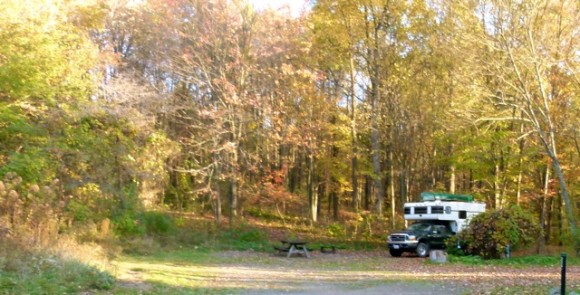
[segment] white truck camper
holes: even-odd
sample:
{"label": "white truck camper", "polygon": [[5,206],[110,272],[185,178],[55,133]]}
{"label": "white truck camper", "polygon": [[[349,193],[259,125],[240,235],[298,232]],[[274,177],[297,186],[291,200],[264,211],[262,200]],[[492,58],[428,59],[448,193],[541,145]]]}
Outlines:
{"label": "white truck camper", "polygon": [[457,233],[466,227],[472,217],[478,214],[485,212],[486,208],[485,203],[479,202],[475,202],[473,196],[469,195],[459,195],[434,192],[424,192],[420,194],[422,202],[404,203],[404,218],[408,221],[430,220],[449,221],[449,228],[455,233]]}
{"label": "white truck camper", "polygon": [[429,254],[431,249],[440,248],[444,248],[446,239],[459,232],[466,227],[472,217],[485,211],[485,203],[475,202],[472,196],[464,195],[457,195],[444,193],[424,192],[421,195],[421,202],[406,203],[404,206],[404,217],[406,221],[414,221],[407,229],[391,233],[387,238],[388,247],[390,254],[394,257],[399,257],[405,252],[414,252],[421,257],[425,257]]}

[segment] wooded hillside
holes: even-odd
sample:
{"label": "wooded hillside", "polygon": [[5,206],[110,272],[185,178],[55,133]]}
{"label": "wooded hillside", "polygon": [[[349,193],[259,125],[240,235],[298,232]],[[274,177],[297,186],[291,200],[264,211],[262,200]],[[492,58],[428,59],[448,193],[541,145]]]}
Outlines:
{"label": "wooded hillside", "polygon": [[481,0],[452,1],[318,0],[299,18],[276,11],[256,11],[244,0],[53,1],[43,0],[0,2],[0,129],[0,234],[28,229],[36,239],[89,225],[109,225],[119,236],[142,232],[139,216],[145,209],[213,216],[216,223],[232,223],[247,217],[275,216],[305,218],[312,224],[373,222],[388,229],[402,226],[402,204],[417,199],[422,190],[472,194],[491,209],[518,205],[534,213],[544,230],[540,243],[572,245],[580,236],[576,231],[580,198],[580,13],[579,1],[551,0],[507,1]]}

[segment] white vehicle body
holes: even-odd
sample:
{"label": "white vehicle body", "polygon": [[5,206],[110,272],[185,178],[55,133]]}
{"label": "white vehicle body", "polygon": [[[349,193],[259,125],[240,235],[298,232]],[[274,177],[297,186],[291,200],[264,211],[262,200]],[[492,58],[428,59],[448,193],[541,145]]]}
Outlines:
{"label": "white vehicle body", "polygon": [[405,203],[404,208],[404,216],[405,220],[413,221],[424,220],[432,220],[449,221],[449,227],[455,234],[466,227],[472,217],[478,214],[485,212],[485,203],[475,202],[448,201],[438,200],[433,200],[431,201],[426,201],[409,203]]}

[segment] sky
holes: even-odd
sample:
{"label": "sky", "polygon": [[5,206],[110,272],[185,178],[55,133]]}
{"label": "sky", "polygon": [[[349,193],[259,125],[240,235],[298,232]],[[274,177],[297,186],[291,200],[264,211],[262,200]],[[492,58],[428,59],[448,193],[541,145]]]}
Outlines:
{"label": "sky", "polygon": [[291,15],[298,16],[303,9],[309,1],[307,0],[250,0],[249,2],[258,10],[269,8],[278,9],[283,8],[287,6],[290,10]]}

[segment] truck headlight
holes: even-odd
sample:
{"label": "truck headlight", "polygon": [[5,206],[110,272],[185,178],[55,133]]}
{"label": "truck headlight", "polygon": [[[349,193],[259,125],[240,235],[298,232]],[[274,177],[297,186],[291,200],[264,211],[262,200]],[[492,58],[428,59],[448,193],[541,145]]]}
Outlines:
{"label": "truck headlight", "polygon": [[409,235],[408,238],[409,241],[416,241],[416,236],[412,235]]}

